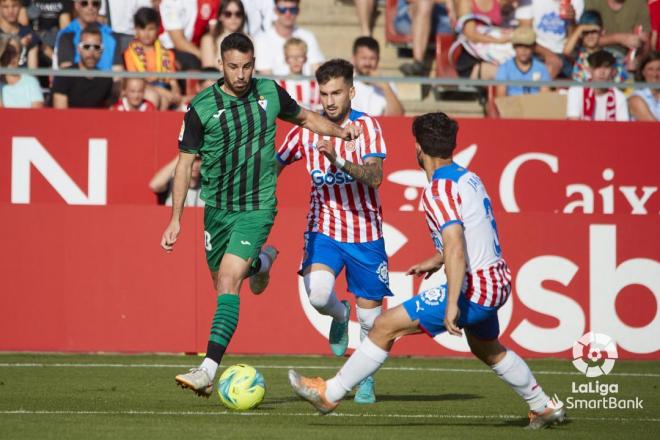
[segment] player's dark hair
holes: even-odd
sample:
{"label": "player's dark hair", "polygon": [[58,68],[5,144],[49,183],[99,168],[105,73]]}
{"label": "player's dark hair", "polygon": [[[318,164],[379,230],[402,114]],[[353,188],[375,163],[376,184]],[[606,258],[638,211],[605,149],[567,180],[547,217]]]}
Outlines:
{"label": "player's dark hair", "polygon": [[84,35],[95,35],[102,39],[102,35],[100,29],[99,30],[99,25],[94,23],[89,25],[83,29],[80,36],[80,40],[82,40]]}
{"label": "player's dark hair", "polygon": [[339,78],[343,78],[349,86],[353,86],[353,81],[354,69],[352,64],[346,60],[337,58],[336,59],[332,59],[322,64],[317,70],[315,76],[319,85],[325,84],[332,79]]}
{"label": "player's dark hair", "polygon": [[133,17],[134,21],[134,26],[137,28],[143,29],[150,24],[155,24],[158,28],[161,22],[159,13],[154,8],[146,7],[140,7],[136,12]]}
{"label": "player's dark hair", "polygon": [[359,48],[364,47],[374,51],[379,57],[380,53],[380,47],[378,41],[372,37],[367,36],[363,36],[358,38],[354,41],[353,48],[354,56]]}
{"label": "player's dark hair", "polygon": [[249,37],[244,34],[239,32],[234,33],[230,34],[225,38],[223,40],[220,47],[222,56],[228,51],[232,50],[236,50],[240,52],[245,54],[250,53],[254,54],[254,47],[252,42]]}
{"label": "player's dark hair", "polygon": [[616,65],[616,59],[613,54],[606,50],[599,50],[589,55],[587,59],[588,63],[591,68],[608,67],[612,67]]}
{"label": "player's dark hair", "polygon": [[458,123],[444,113],[440,112],[429,113],[416,117],[413,122],[412,129],[412,133],[424,153],[430,156],[446,159],[450,158],[456,146],[456,139],[458,131]]}

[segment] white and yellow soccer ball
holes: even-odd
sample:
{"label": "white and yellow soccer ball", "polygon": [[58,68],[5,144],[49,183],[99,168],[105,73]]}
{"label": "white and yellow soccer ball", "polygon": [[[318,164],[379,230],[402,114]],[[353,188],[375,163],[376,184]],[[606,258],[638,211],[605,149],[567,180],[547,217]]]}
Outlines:
{"label": "white and yellow soccer ball", "polygon": [[219,397],[222,403],[228,408],[234,410],[247,410],[252,409],[259,405],[264,399],[266,388],[264,379],[261,373],[253,367],[245,364],[238,364],[229,367],[224,371],[220,377],[217,388]]}

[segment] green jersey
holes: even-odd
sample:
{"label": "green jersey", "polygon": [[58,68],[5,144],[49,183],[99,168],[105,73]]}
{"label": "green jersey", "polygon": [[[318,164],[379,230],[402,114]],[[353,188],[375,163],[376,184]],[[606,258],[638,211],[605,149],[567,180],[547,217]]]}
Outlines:
{"label": "green jersey", "polygon": [[274,143],[277,117],[290,120],[299,114],[300,108],[287,92],[272,80],[264,79],[253,79],[248,92],[241,97],[235,97],[222,91],[223,78],[217,83],[201,92],[192,100],[185,115],[179,138],[180,151],[199,154],[202,160],[201,173],[202,190],[201,197],[207,205],[221,209],[243,211],[262,209],[274,209],[276,205],[275,191],[277,175],[277,166]]}

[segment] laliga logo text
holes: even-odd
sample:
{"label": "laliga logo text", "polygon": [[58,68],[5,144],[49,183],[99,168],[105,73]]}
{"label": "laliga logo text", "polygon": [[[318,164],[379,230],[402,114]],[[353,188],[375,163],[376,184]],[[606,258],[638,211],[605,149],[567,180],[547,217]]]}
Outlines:
{"label": "laliga logo text", "polygon": [[[600,333],[589,332],[576,340],[573,346],[573,364],[575,368],[589,378],[604,376],[611,372],[618,357],[616,343],[611,337]],[[596,395],[601,397],[591,398],[577,398],[573,396],[566,397],[566,404],[568,409],[643,409],[643,400],[638,397],[631,399],[623,399],[613,396],[619,393],[619,383],[602,383],[596,380],[583,383],[572,382],[571,393],[581,395]]]}

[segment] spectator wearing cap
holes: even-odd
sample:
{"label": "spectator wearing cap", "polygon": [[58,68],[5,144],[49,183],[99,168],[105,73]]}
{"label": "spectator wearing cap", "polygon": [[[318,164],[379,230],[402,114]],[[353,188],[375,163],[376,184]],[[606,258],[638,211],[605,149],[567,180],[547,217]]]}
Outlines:
{"label": "spectator wearing cap", "polygon": [[[533,56],[536,42],[536,35],[533,29],[526,27],[518,27],[513,33],[511,38],[515,53],[515,56],[499,66],[495,79],[500,81],[513,80],[542,81],[548,81],[552,79],[545,65]],[[497,85],[497,96],[513,96],[525,94],[535,94],[541,92],[548,92],[549,88],[546,86],[537,87],[525,86],[515,86]]]}
{"label": "spectator wearing cap", "polygon": [[352,108],[366,113],[373,116],[399,116],[404,114],[404,109],[397,96],[394,84],[377,80],[380,51],[379,42],[372,37],[363,36],[356,39],[353,45],[353,52],[352,61],[357,75],[365,77],[373,77],[373,81],[354,81],[355,94],[351,104]]}
{"label": "spectator wearing cap", "polygon": [[[0,77],[0,107],[17,108],[41,108],[44,104],[44,98],[39,84],[37,79],[30,75],[7,74]],[[20,56],[18,38],[0,40],[0,67],[5,68],[17,68]]]}
{"label": "spectator wearing cap", "polygon": [[650,18],[647,0],[585,0],[585,10],[594,10],[600,13],[602,19],[604,32],[601,38],[600,44],[607,49],[614,52],[620,57],[624,57],[631,51],[636,51],[640,55],[648,51],[650,39]]}
{"label": "spectator wearing cap", "polygon": [[[567,104],[567,118],[579,120],[612,121],[629,121],[628,107],[625,95],[619,89],[612,88],[572,87],[568,89]],[[605,50],[599,50],[588,56],[591,82],[609,82],[613,78],[616,61],[614,55]]]}
{"label": "spectator wearing cap", "polygon": [[[629,109],[633,119],[639,121],[660,121],[660,89],[645,88],[636,90],[628,99]],[[655,51],[648,54],[640,60],[636,78],[637,81],[644,82],[651,84],[658,84],[660,81],[660,52]]]}
{"label": "spectator wearing cap", "polygon": [[255,68],[259,74],[287,74],[289,68],[284,57],[284,45],[289,38],[294,37],[301,39],[307,44],[307,61],[303,68],[303,73],[310,76],[324,60],[324,56],[313,33],[295,25],[300,11],[301,0],[275,0],[275,14],[276,18],[272,27],[255,38]]}
{"label": "spectator wearing cap", "polygon": [[[563,52],[569,59],[574,60],[573,64],[572,79],[579,81],[589,81],[589,75],[588,56],[601,48],[600,41],[602,33],[602,19],[597,11],[588,10],[583,13],[578,22],[578,25],[567,39]],[[628,76],[626,71],[618,59],[613,80],[616,82],[622,82],[627,80]]]}
{"label": "spectator wearing cap", "polygon": [[[71,77],[55,76],[52,89],[53,95],[53,107],[58,109],[75,108],[105,108],[109,107],[112,97],[113,82],[112,78],[92,77]],[[71,66],[67,69],[78,69],[82,71],[89,71],[97,69],[98,62],[102,55],[104,48],[102,42],[102,34],[97,26],[92,26],[81,31],[77,55],[78,62],[76,66]]]}
{"label": "spectator wearing cap", "polygon": [[58,33],[53,60],[53,68],[66,68],[75,65],[79,65],[81,61],[79,47],[83,30],[93,27],[97,28],[102,40],[102,55],[98,58],[96,68],[100,70],[122,70],[122,62],[120,49],[110,27],[100,22],[99,17],[99,10],[101,6],[101,0],[76,0],[74,5],[77,16],[69,25]]}

